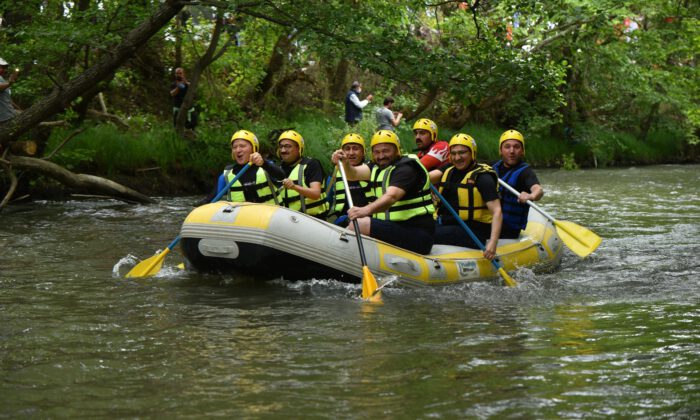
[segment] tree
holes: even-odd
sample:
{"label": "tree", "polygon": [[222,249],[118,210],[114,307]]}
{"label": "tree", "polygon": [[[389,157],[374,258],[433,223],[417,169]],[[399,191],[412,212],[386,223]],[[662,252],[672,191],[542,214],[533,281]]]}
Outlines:
{"label": "tree", "polygon": [[[64,110],[71,102],[92,90],[94,86],[113,75],[117,68],[127,60],[156,33],[172,19],[188,2],[180,0],[168,0],[163,3],[149,16],[141,22],[121,39],[109,35],[106,39],[112,41],[100,57],[89,67],[75,77],[69,78],[65,82],[54,79],[50,74],[46,75],[54,82],[53,90],[11,121],[0,127],[0,145],[4,148],[21,135],[48,118]],[[41,10],[36,4],[30,4],[34,11]],[[75,12],[85,12],[79,8],[84,5],[79,5]],[[135,200],[142,201],[142,197],[133,196]],[[81,43],[88,43],[87,39],[82,39]],[[77,181],[74,185],[85,185]],[[69,180],[72,175],[65,174]],[[8,164],[13,164],[11,159]]]}

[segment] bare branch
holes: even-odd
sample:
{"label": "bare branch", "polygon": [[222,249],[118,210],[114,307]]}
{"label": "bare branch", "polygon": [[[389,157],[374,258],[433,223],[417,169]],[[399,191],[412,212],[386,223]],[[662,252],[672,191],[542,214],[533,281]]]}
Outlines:
{"label": "bare branch", "polygon": [[42,158],[44,160],[49,160],[63,147],[73,138],[82,132],[87,128],[83,127],[82,128],[75,130],[64,139],[49,155]]}
{"label": "bare branch", "polygon": [[0,211],[10,201],[15,192],[18,185],[18,181],[10,162],[4,159],[0,159],[0,164],[8,175],[10,179],[11,183],[10,187],[8,191],[3,199],[0,203]]}

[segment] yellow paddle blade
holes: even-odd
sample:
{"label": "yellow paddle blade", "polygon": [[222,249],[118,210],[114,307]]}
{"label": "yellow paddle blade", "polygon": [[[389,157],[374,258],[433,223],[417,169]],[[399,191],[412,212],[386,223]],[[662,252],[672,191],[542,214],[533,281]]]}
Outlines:
{"label": "yellow paddle blade", "polygon": [[181,263],[177,265],[177,268],[181,270],[185,270],[185,266],[184,263]]}
{"label": "yellow paddle blade", "polygon": [[517,286],[517,282],[507,273],[503,267],[501,267],[497,270],[503,279],[506,285],[510,287],[515,287]]}
{"label": "yellow paddle blade", "polygon": [[125,277],[128,278],[141,277],[145,277],[152,276],[158,273],[162,267],[165,256],[171,251],[167,247],[164,251],[140,262],[127,273]]}
{"label": "yellow paddle blade", "polygon": [[595,250],[603,240],[597,234],[583,227],[572,222],[557,220],[554,223],[557,229],[557,233],[567,247],[579,256],[583,258],[587,256]]}
{"label": "yellow paddle blade", "polygon": [[377,292],[378,285],[375,278],[367,266],[363,266],[362,291],[362,298],[371,302],[378,303],[382,302],[381,296],[381,292]]}

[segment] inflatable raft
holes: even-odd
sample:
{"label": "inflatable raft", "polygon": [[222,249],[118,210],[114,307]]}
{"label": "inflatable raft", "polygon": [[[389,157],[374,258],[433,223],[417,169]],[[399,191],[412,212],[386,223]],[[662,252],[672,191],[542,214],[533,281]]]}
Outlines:
{"label": "inflatable raft", "polygon": [[[362,266],[354,233],[346,229],[293,210],[272,205],[249,203],[235,203],[219,201],[196,208],[188,215],[181,229],[181,246],[187,269],[228,273],[264,279],[282,278],[292,280],[331,278],[349,282],[359,282],[362,276]],[[375,277],[393,280],[401,286],[437,286],[499,278],[498,274],[489,261],[483,258],[481,251],[446,245],[435,245],[429,255],[420,255],[363,235],[362,239],[368,266]],[[521,267],[530,267],[539,271],[556,269],[560,263],[563,245],[553,225],[536,212],[530,210],[527,228],[517,240],[499,240],[498,254],[502,265],[508,271]]]}

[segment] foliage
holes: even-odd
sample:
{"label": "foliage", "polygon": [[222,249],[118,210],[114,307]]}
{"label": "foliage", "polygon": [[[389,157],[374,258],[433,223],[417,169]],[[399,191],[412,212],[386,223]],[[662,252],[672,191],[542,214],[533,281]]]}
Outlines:
{"label": "foliage", "polygon": [[[583,166],[643,162],[688,157],[689,145],[700,144],[700,79],[697,72],[697,52],[700,48],[700,3],[665,0],[600,0],[443,2],[366,0],[308,0],[303,3],[285,0],[273,2],[191,2],[186,8],[184,27],[172,22],[110,80],[94,89],[105,93],[111,112],[131,121],[131,132],[123,133],[108,127],[90,128],[62,150],[57,159],[74,168],[92,162],[90,169],[108,174],[159,165],[167,171],[188,170],[203,178],[212,177],[228,159],[228,137],[239,126],[256,130],[267,151],[274,149],[274,140],[267,135],[281,128],[300,128],[312,155],[327,156],[349,129],[342,121],[342,99],[334,85],[347,86],[352,78],[364,81],[365,92],[378,98],[366,110],[366,119],[354,129],[369,141],[375,125],[373,111],[385,95],[396,98],[395,108],[415,117],[424,116],[437,120],[442,140],[461,130],[477,137],[480,158],[487,161],[497,158],[497,136],[504,128],[516,128],[526,134],[528,159],[540,165],[557,166],[563,157]],[[0,39],[5,47],[1,56],[21,68],[20,82],[13,89],[13,99],[25,108],[89,69],[96,60],[113,49],[130,29],[157,6],[159,1],[124,2],[111,0],[96,2],[30,1],[3,4]],[[205,70],[198,89],[201,121],[196,142],[173,138],[167,85],[174,65],[177,40],[182,39],[182,65],[194,64],[206,48],[216,10],[225,10],[227,33],[240,41]],[[79,110],[92,96],[77,100],[60,117],[79,125],[84,115]],[[412,150],[411,120],[404,123],[398,129],[405,150]],[[52,134],[52,146],[66,132]]]}

